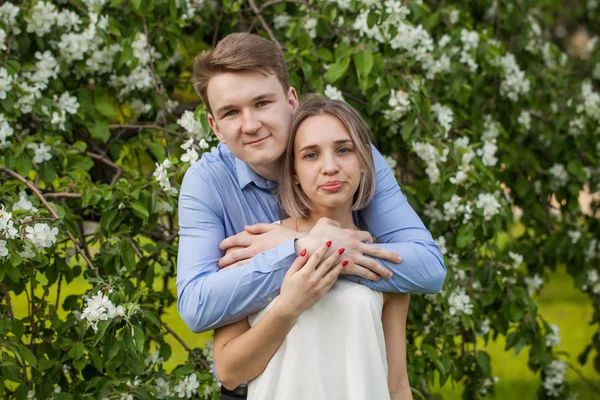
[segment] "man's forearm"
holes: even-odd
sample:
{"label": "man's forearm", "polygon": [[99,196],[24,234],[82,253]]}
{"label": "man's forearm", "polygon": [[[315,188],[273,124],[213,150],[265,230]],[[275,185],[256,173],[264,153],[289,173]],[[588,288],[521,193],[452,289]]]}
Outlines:
{"label": "man's forearm", "polygon": [[374,290],[389,292],[424,294],[436,293],[440,291],[445,279],[446,273],[442,255],[437,244],[426,241],[376,244],[403,256],[403,261],[398,264],[384,260],[376,260],[381,264],[393,272],[392,278],[383,278],[378,281],[373,281],[353,275],[341,275],[340,277],[362,284]]}
{"label": "man's forearm", "polygon": [[178,310],[183,320],[192,331],[201,332],[213,329],[239,320],[267,306],[272,299],[278,295],[285,274],[296,257],[292,240],[272,250],[256,255],[249,264],[220,271],[211,271],[188,280],[179,288]]}

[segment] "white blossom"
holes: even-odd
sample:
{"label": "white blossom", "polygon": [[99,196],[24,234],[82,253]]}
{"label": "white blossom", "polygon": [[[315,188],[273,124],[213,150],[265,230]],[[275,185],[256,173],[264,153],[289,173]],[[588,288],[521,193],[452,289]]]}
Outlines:
{"label": "white blossom", "polygon": [[546,394],[550,397],[558,397],[561,395],[564,385],[567,368],[566,362],[563,360],[553,360],[546,369],[545,373],[546,375],[543,384],[544,389],[546,390]]}
{"label": "white blossom", "polygon": [[290,22],[291,18],[286,12],[283,12],[278,14],[273,18],[273,22],[275,29],[279,29],[286,28],[289,24],[289,20]]}
{"label": "white blossom", "polygon": [[126,310],[122,305],[116,306],[111,302],[109,298],[100,291],[96,294],[86,299],[86,305],[81,314],[80,319],[84,319],[88,322],[88,326],[92,327],[94,331],[98,331],[97,322],[112,319],[116,317],[124,317],[126,314]]}
{"label": "white blossom", "polygon": [[152,110],[152,105],[150,104],[145,103],[139,99],[135,98],[130,101],[129,106],[134,113],[138,115],[142,115],[147,113]]}
{"label": "white blossom", "polygon": [[85,5],[87,6],[88,10],[93,11],[100,11],[108,0],[82,0]]}
{"label": "white blossom", "polygon": [[442,254],[447,254],[446,242],[446,238],[443,236],[441,236],[437,238],[436,241],[439,247]]}
{"label": "white blossom", "polygon": [[[185,0],[186,8],[186,10],[182,17],[183,20],[189,20],[193,19],[197,12],[201,10],[206,0]],[[179,1],[177,4],[179,8]]]}
{"label": "white blossom", "polygon": [[436,114],[436,118],[438,122],[444,129],[445,133],[448,133],[451,127],[453,120],[454,115],[453,112],[449,107],[436,103],[431,106],[431,111]]}
{"label": "white blossom", "polygon": [[573,136],[577,137],[578,136],[584,131],[585,127],[585,123],[583,118],[579,117],[572,120],[569,123],[568,133]]}
{"label": "white blossom", "polygon": [[199,147],[203,150],[205,150],[209,148],[209,145],[207,141],[203,138],[204,139],[201,139],[199,143]]}
{"label": "white blossom", "polygon": [[577,230],[569,230],[567,233],[573,244],[576,244],[579,240],[581,237],[581,232]]}
{"label": "white blossom", "polygon": [[597,270],[588,270],[586,274],[587,274],[587,278],[586,282],[583,286],[583,290],[590,290],[595,294],[600,294],[600,277]]}
{"label": "white blossom", "polygon": [[39,164],[49,160],[52,158],[52,154],[50,153],[51,147],[43,143],[37,144],[39,143],[31,143],[27,145],[27,148],[34,150],[34,154],[33,163]]}
{"label": "white blossom", "polygon": [[190,374],[192,375],[187,376],[182,380],[177,383],[173,390],[177,394],[179,398],[190,398],[196,393],[198,386],[199,388],[199,383],[195,374]]}
{"label": "white blossom", "polygon": [[161,163],[156,163],[156,168],[153,174],[153,176],[158,183],[161,187],[168,195],[175,196],[177,195],[177,190],[173,187],[171,185],[168,175],[168,169],[172,166],[171,162],[167,158]]}
{"label": "white blossom", "polygon": [[12,209],[13,211],[18,210],[23,210],[28,211],[30,210],[35,213],[39,210],[37,208],[33,206],[33,204],[27,197],[26,191],[22,191],[18,194],[20,198],[19,201],[13,204]]}
{"label": "white blossom", "polygon": [[521,112],[518,118],[518,123],[524,127],[526,131],[529,131],[531,123],[531,116],[529,112],[527,111],[521,111]]}
{"label": "white blossom", "polygon": [[500,86],[500,94],[515,102],[523,95],[527,94],[530,89],[530,82],[526,77],[524,72],[519,67],[513,54],[508,52],[505,56],[497,58],[496,63],[504,70],[504,78]]}
{"label": "white blossom", "polygon": [[460,16],[460,11],[456,9],[453,9],[449,14],[449,22],[451,25],[455,25],[459,20]]}
{"label": "white blossom", "polygon": [[56,241],[56,237],[58,230],[56,227],[50,228],[50,226],[44,223],[36,223],[34,227],[28,226],[25,229],[26,234],[25,237],[30,240],[32,244],[38,248],[47,248],[52,246]]}
{"label": "white blossom", "polygon": [[0,240],[0,257],[4,257],[8,256],[9,253],[7,247],[6,248],[7,241],[5,240]]}
{"label": "white blossom", "polygon": [[515,269],[518,269],[523,262],[524,261],[524,257],[520,254],[509,251],[508,255],[513,261],[513,265],[511,266]]}
{"label": "white blossom", "polygon": [[0,99],[6,99],[6,95],[12,90],[12,87],[13,77],[9,75],[7,70],[4,68],[0,68]]}
{"label": "white blossom", "polygon": [[551,184],[553,188],[557,189],[561,187],[566,186],[569,180],[569,177],[566,169],[564,165],[560,164],[554,164],[550,169],[550,175],[552,176],[552,180]]}
{"label": "white blossom", "polygon": [[479,335],[482,336],[488,334],[490,330],[490,327],[491,321],[487,318],[482,321],[480,330],[479,331]]}
{"label": "white blossom", "polygon": [[384,113],[385,118],[391,120],[396,121],[400,120],[403,116],[407,114],[411,107],[411,103],[408,97],[407,93],[401,90],[392,90],[390,97],[388,101],[388,106],[392,109],[388,110],[385,110]]}
{"label": "white blossom", "polygon": [[391,49],[402,49],[406,51],[406,56],[414,59],[417,61],[422,61],[427,58],[434,49],[433,40],[429,34],[421,24],[415,27],[402,21],[398,21],[397,27],[397,35],[389,42]]}
{"label": "white blossom", "polygon": [[470,31],[466,29],[462,29],[461,32],[461,41],[463,44],[463,48],[465,51],[469,51],[478,47],[479,41],[479,34],[475,31]]}
{"label": "white blossom", "polygon": [[56,16],[56,23],[58,27],[64,28],[68,31],[75,30],[78,28],[81,23],[81,20],[78,14],[73,11],[67,10],[63,10]]}
{"label": "white blossom", "polygon": [[4,23],[6,27],[13,31],[15,34],[19,34],[21,31],[18,26],[16,18],[20,11],[20,8],[9,2],[5,2],[0,8],[0,21]]}
{"label": "white blossom", "polygon": [[145,66],[139,65],[128,75],[119,76],[115,75],[111,75],[109,83],[112,86],[120,89],[119,94],[120,96],[124,96],[136,90],[144,92],[154,87],[152,76],[150,69]]}
{"label": "white blossom", "polygon": [[8,145],[8,143],[7,139],[13,135],[14,134],[14,130],[13,129],[5,118],[4,114],[0,113],[0,148],[4,147]]}
{"label": "white blossom", "polygon": [[589,81],[585,81],[587,82],[582,83],[581,90],[584,103],[581,108],[580,106],[577,111],[584,111],[587,116],[593,119],[598,122],[600,122],[600,94],[593,91],[592,85]]}
{"label": "white blossom", "polygon": [[185,152],[180,158],[181,162],[186,162],[191,164],[195,163],[198,159],[199,155],[193,146],[194,139],[190,137],[190,139],[180,146]]}
{"label": "white blossom", "polygon": [[43,36],[51,31],[52,27],[56,22],[58,15],[56,8],[52,3],[48,2],[40,1],[33,8],[31,15],[25,18],[28,23],[27,26],[27,32],[34,32],[38,36]]}
{"label": "white blossom", "polygon": [[499,203],[496,195],[489,193],[480,193],[475,204],[477,208],[482,209],[485,220],[489,220],[493,217],[499,212],[500,208],[500,203]]}
{"label": "white blossom", "polygon": [[452,317],[457,314],[463,313],[467,315],[471,315],[473,311],[473,306],[470,297],[466,294],[464,289],[459,288],[454,291],[450,296],[448,301],[449,305],[449,313]]}
{"label": "white blossom", "polygon": [[200,122],[194,117],[194,113],[188,110],[187,109],[177,121],[177,125],[178,124],[188,132],[191,136],[200,137],[204,135],[204,131]]}
{"label": "white blossom", "polygon": [[500,134],[500,124],[492,119],[491,115],[486,115],[484,125],[482,136],[482,140],[487,141],[492,141],[496,139]]}
{"label": "white blossom", "polygon": [[167,399],[169,397],[173,394],[171,390],[168,382],[166,381],[161,377],[155,381],[155,383],[156,397],[161,400]]}
{"label": "white blossom", "polygon": [[559,326],[555,324],[551,324],[550,327],[551,332],[547,333],[545,337],[545,342],[548,347],[560,345],[561,341],[560,330]]}
{"label": "white blossom", "polygon": [[315,18],[311,18],[307,19],[304,25],[304,28],[309,36],[314,39],[315,37],[316,39],[317,31],[316,33],[317,19]]}
{"label": "white blossom", "polygon": [[543,279],[537,274],[536,274],[532,277],[526,277],[524,280],[527,286],[527,289],[530,296],[532,296],[535,292],[540,290],[543,284]]}
{"label": "white blossom", "polygon": [[5,238],[12,239],[16,237],[19,231],[14,227],[14,222],[12,218],[12,214],[6,211],[4,205],[0,204],[0,233],[2,233]]}
{"label": "white blossom", "polygon": [[600,258],[600,248],[598,245],[598,239],[594,238],[590,241],[588,248],[585,253],[585,258],[588,262],[596,258]]}
{"label": "white blossom", "polygon": [[324,92],[324,95],[330,99],[344,101],[343,95],[341,91],[337,88],[329,84],[328,83]]}
{"label": "white blossom", "polygon": [[[35,68],[33,73],[29,72],[23,75],[28,78],[30,82],[34,84],[32,89],[28,90],[21,83],[21,88],[31,92],[31,91],[36,90],[36,91],[43,90],[47,87],[50,79],[56,79],[58,74],[60,71],[60,67],[56,59],[50,51],[46,49],[43,53],[39,52],[35,52],[35,58],[39,61],[36,61]],[[39,97],[39,93],[37,93],[35,97]]]}
{"label": "white blossom", "polygon": [[438,148],[429,143],[417,142],[413,142],[413,149],[416,153],[418,157],[426,163],[426,172],[432,184],[439,182],[440,172],[437,163],[446,161],[449,150],[446,148],[442,149],[441,155]]}

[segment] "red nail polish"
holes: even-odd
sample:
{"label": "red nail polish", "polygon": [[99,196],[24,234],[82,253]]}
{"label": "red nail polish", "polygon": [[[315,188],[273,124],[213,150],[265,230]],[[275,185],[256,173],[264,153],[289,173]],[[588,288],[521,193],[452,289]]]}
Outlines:
{"label": "red nail polish", "polygon": [[343,254],[345,250],[344,248],[340,248],[338,251],[338,252],[341,256],[342,252]]}
{"label": "red nail polish", "polygon": [[346,260],[342,262],[342,267],[345,267],[348,263],[348,261]]}
{"label": "red nail polish", "polygon": [[304,257],[305,256],[307,251],[306,250],[305,248],[300,254],[301,257]]}
{"label": "red nail polish", "polygon": [[333,241],[328,241],[327,243],[326,241],[326,246],[329,247],[331,246],[332,242]]}

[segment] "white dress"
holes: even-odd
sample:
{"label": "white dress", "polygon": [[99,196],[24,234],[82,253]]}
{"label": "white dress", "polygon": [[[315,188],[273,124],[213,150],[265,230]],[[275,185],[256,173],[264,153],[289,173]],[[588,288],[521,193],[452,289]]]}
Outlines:
{"label": "white dress", "polygon": [[[387,365],[382,321],[383,295],[362,285],[340,279],[332,287],[315,305],[301,315],[263,372],[248,384],[248,400],[390,400],[387,382]],[[261,320],[277,300],[277,297],[264,309],[249,316],[249,322],[252,327]]]}

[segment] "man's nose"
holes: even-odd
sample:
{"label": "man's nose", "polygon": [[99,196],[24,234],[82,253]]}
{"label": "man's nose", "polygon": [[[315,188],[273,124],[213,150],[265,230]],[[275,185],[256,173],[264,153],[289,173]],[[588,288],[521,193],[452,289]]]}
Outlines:
{"label": "man's nose", "polygon": [[251,134],[255,133],[261,128],[262,124],[254,113],[250,110],[246,110],[243,112],[242,127],[242,132],[244,133]]}

